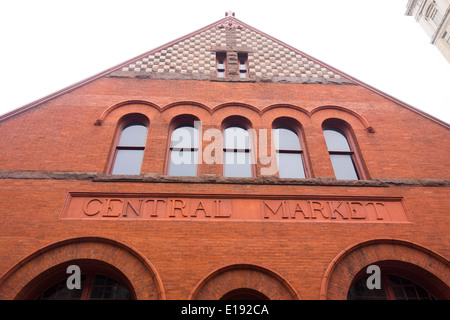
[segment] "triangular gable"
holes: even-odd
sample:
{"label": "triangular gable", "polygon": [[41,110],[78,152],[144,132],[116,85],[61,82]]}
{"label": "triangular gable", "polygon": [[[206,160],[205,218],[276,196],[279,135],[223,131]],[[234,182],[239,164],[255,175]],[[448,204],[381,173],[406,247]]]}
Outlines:
{"label": "triangular gable", "polygon": [[316,83],[329,84],[344,83],[349,84],[354,83],[330,67],[275,39],[231,16],[229,16],[211,25],[150,52],[110,74],[115,77],[126,77],[178,79],[217,80],[216,71],[216,53],[233,51],[246,54],[248,61],[249,77],[244,81],[251,81],[303,83]]}

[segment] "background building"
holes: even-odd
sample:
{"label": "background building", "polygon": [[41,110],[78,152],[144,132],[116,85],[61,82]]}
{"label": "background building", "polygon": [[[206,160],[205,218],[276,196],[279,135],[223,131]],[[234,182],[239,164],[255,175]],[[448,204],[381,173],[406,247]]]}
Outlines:
{"label": "background building", "polygon": [[[0,118],[0,238],[0,299],[238,299],[374,299],[446,299],[450,298],[449,237],[449,125],[401,102],[292,47],[236,19],[231,12],[225,18]],[[83,282],[80,290],[66,288],[68,266],[79,266]],[[371,290],[366,284],[368,266],[379,266],[383,289]]]}
{"label": "background building", "polygon": [[436,46],[446,59],[450,62],[450,1],[446,0],[408,0],[406,16],[414,16],[416,20],[422,27],[431,39],[431,43]]}

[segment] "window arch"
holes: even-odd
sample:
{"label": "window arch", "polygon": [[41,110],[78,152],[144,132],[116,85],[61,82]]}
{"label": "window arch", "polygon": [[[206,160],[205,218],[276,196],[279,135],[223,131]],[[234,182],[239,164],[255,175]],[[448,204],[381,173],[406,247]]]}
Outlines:
{"label": "window arch", "polygon": [[114,154],[112,158],[112,162],[110,172],[111,174],[132,175],[140,175],[143,160],[147,137],[149,121],[145,116],[136,114],[126,116],[120,121],[114,145]]}
{"label": "window arch", "polygon": [[293,119],[285,118],[279,118],[273,122],[273,136],[275,149],[277,158],[279,177],[282,178],[305,178],[310,176],[306,159],[303,137],[301,134],[301,125]]}
{"label": "window arch", "polygon": [[323,128],[323,132],[336,179],[343,180],[352,180],[367,179],[367,176],[363,167],[361,158],[358,152],[356,143],[353,137],[353,133],[350,128],[351,127],[344,122],[336,119],[330,119],[324,122]]}
{"label": "window arch", "polygon": [[183,115],[175,119],[172,123],[172,128],[170,138],[168,175],[173,176],[196,176],[197,172],[199,152],[199,146],[200,136],[198,128],[194,122],[199,121],[195,116]]}
{"label": "window arch", "polygon": [[223,159],[224,162],[223,167],[223,173],[225,177],[250,177],[254,176],[254,166],[253,168],[254,161],[252,151],[252,137],[248,130],[251,129],[251,123],[245,118],[238,116],[233,116],[226,119],[223,123],[223,144],[224,142],[223,151],[224,156]]}

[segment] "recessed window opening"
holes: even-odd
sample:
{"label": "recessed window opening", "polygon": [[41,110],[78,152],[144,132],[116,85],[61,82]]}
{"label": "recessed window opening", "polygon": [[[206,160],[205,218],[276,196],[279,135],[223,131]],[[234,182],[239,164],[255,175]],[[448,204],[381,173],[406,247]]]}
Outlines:
{"label": "recessed window opening", "polygon": [[196,176],[197,172],[199,140],[199,133],[197,127],[196,129],[192,123],[185,123],[176,127],[171,136],[170,157],[169,175],[174,176]]}
{"label": "recessed window opening", "polygon": [[445,32],[443,36],[443,38],[449,45],[450,43],[450,33],[446,32]]}
{"label": "recessed window opening", "polygon": [[277,127],[273,132],[274,141],[279,173],[279,178],[306,178],[303,156],[303,151],[301,147],[299,138],[296,132],[291,127]]}
{"label": "recessed window opening", "polygon": [[248,61],[247,54],[241,53],[239,55],[238,53],[239,66],[239,70],[240,78],[247,78],[248,76]]}
{"label": "recessed window opening", "polygon": [[222,52],[217,52],[216,55],[216,65],[217,77],[221,78],[225,77],[226,73],[226,53]]}
{"label": "recessed window opening", "polygon": [[231,125],[224,130],[224,175],[227,177],[252,177],[252,172],[250,151],[250,140],[248,131],[242,127],[234,125]]}
{"label": "recessed window opening", "polygon": [[143,122],[132,122],[125,125],[122,130],[120,137],[115,149],[115,154],[113,167],[111,173],[115,175],[138,175],[140,174],[145,148],[148,128]]}
{"label": "recessed window opening", "polygon": [[349,180],[358,180],[359,176],[355,166],[354,159],[354,153],[350,146],[345,133],[341,130],[337,128],[330,127],[323,130],[326,142],[331,160],[335,175],[336,179]]}

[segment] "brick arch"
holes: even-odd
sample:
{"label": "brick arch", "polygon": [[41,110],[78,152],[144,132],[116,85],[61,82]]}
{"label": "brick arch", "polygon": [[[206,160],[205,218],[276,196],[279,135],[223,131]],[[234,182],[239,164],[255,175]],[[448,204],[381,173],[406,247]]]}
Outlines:
{"label": "brick arch", "polygon": [[103,124],[105,120],[111,112],[124,106],[128,106],[133,105],[141,106],[150,107],[160,112],[161,112],[161,108],[157,105],[153,103],[148,101],[138,100],[128,100],[116,104],[105,109],[99,117],[94,123],[94,125],[99,126]]}
{"label": "brick arch", "polygon": [[309,117],[311,116],[310,112],[304,108],[295,105],[283,103],[279,103],[281,104],[275,104],[264,107],[261,112],[263,114],[271,110],[276,109],[291,109],[288,111],[294,110],[298,111],[304,114]]}
{"label": "brick arch", "polygon": [[165,293],[159,276],[152,264],[142,255],[135,250],[126,245],[110,239],[93,237],[85,237],[61,241],[45,247],[33,253],[18,263],[5,273],[0,279],[0,300],[10,300],[15,298],[28,283],[50,269],[69,261],[78,260],[95,260],[107,264],[121,272],[126,277],[133,289],[137,299],[142,300],[165,299]]}
{"label": "brick arch", "polygon": [[[370,133],[374,133],[376,131],[375,130],[369,123],[365,118],[358,113],[350,109],[340,106],[319,106],[310,111],[310,116],[311,118],[323,112],[324,111],[328,111],[330,110],[335,111],[342,112],[348,115],[353,118],[357,119],[357,121],[361,123],[366,131]],[[326,117],[322,119],[322,121],[328,118],[330,118],[330,116],[326,116]],[[331,118],[340,118],[335,116],[331,116]],[[344,118],[341,120],[345,120]]]}
{"label": "brick arch", "polygon": [[444,257],[432,251],[417,244],[408,241],[393,239],[375,239],[356,244],[349,247],[340,252],[330,264],[327,269],[323,278],[320,293],[320,299],[325,300],[345,300],[351,284],[356,275],[366,266],[382,261],[397,261],[403,264],[409,264],[428,273],[436,277],[447,292],[450,285],[450,262]]}
{"label": "brick arch", "polygon": [[213,113],[214,113],[221,109],[231,107],[236,107],[248,109],[254,112],[259,115],[261,115],[261,110],[260,110],[252,105],[244,103],[236,102],[228,102],[216,106],[212,108]]}
{"label": "brick arch", "polygon": [[256,291],[262,294],[272,300],[299,300],[300,298],[294,288],[285,280],[281,276],[274,272],[265,268],[253,265],[241,264],[237,264],[218,269],[207,276],[200,281],[190,294],[188,299],[193,300],[219,300],[226,294],[234,290],[243,289],[248,289]]}
{"label": "brick arch", "polygon": [[212,110],[207,106],[201,103],[193,101],[176,101],[178,102],[171,103],[161,108],[161,112],[163,112],[171,108],[181,106],[191,106],[205,110],[208,114],[212,114]]}

